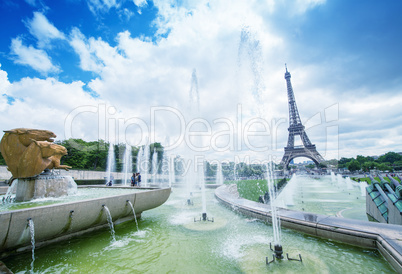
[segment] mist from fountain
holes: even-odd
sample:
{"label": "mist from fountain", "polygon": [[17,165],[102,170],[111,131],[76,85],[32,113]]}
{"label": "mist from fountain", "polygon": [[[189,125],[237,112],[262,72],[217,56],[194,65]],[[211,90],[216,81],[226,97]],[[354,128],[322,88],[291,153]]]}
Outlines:
{"label": "mist from fountain", "polygon": [[155,147],[153,153],[152,158],[152,162],[151,166],[152,170],[152,184],[155,186],[157,183],[158,167],[157,154],[156,149]]}
{"label": "mist from fountain", "polygon": [[285,187],[286,191],[282,191],[277,197],[275,201],[275,205],[279,207],[283,207],[290,206],[290,207],[294,206],[294,198],[293,198],[296,192],[297,188],[297,175],[293,174],[291,178]]}
{"label": "mist from fountain", "polygon": [[112,175],[111,175],[113,171],[114,173],[115,167],[115,158],[114,149],[114,145],[113,143],[109,143],[108,155],[107,162],[107,167],[106,171],[107,175],[106,182],[107,183],[111,181],[113,181]]}
{"label": "mist from fountain", "polygon": [[[346,191],[346,184],[345,179],[341,178],[340,184],[332,182],[332,176],[324,176],[319,179],[313,179],[308,176],[302,176],[298,175],[293,177],[282,190],[276,200],[276,205],[280,207],[287,208],[294,210],[310,212],[311,213],[322,214],[360,220],[367,220],[365,204],[365,199],[361,199],[363,192],[365,196],[364,186],[351,183],[352,189]],[[288,202],[290,199],[293,200],[293,204]]]}
{"label": "mist from fountain", "polygon": [[[166,152],[164,152],[163,155],[161,163],[161,173],[160,184],[159,182],[160,187],[161,187],[167,183],[165,182],[169,183],[169,157],[168,157]],[[166,180],[167,177],[167,182]]]}
{"label": "mist from fountain", "polygon": [[222,185],[224,182],[222,169],[222,165],[220,161],[218,161],[216,175],[216,184],[218,185]]}
{"label": "mist from fountain", "polygon": [[332,182],[336,182],[336,177],[333,171],[331,171],[331,180]]}
{"label": "mist from fountain", "polygon": [[149,166],[149,146],[145,145],[143,146],[141,146],[137,155],[137,172],[141,173],[142,183],[144,186],[147,186],[148,182]]}
{"label": "mist from fountain", "polygon": [[15,179],[12,183],[10,187],[9,186],[5,195],[2,200],[2,203],[8,203],[13,202],[17,188],[18,184],[18,179]]}
{"label": "mist from fountain", "polygon": [[366,181],[360,181],[359,187],[360,185],[361,196],[364,197],[366,196],[366,188],[368,185]]}
{"label": "mist from fountain", "polygon": [[124,156],[124,182],[123,184],[125,185],[130,184],[130,180],[132,172],[132,149],[130,145],[126,144]]}
{"label": "mist from fountain", "polygon": [[138,151],[136,162],[136,172],[141,172],[141,165],[144,152],[143,147],[141,146]]}
{"label": "mist from fountain", "polygon": [[336,182],[339,187],[343,188],[345,185],[345,183],[343,179],[341,174],[337,174],[336,177]]}
{"label": "mist from fountain", "polygon": [[173,156],[172,155],[168,157],[168,166],[169,174],[168,172],[169,183],[169,187],[173,187],[172,186],[175,182],[175,160]]}
{"label": "mist from fountain", "polygon": [[[204,164],[204,153],[196,148],[204,147],[204,136],[200,135],[195,135],[190,141],[193,147],[188,147],[182,148],[183,158],[183,164],[188,167],[186,174],[184,174],[184,179],[190,198],[186,201],[191,204],[192,193],[194,192],[196,186],[201,188],[202,200],[202,207],[203,213],[206,213],[205,184],[204,171],[205,173]],[[189,93],[189,106],[186,115],[186,120],[193,121],[200,118],[200,99],[198,87],[198,82],[196,70],[194,69],[192,73],[191,82],[191,87]],[[198,123],[194,123],[192,127],[192,131],[204,131],[204,128]]]}
{"label": "mist from fountain", "polygon": [[353,185],[350,178],[351,177],[347,177],[345,180],[348,191],[349,190],[353,189]]}
{"label": "mist from fountain", "polygon": [[150,147],[147,145],[145,145],[144,148],[143,168],[142,172],[141,173],[142,177],[142,181],[143,181],[145,186],[148,186],[148,181],[149,173],[150,167],[149,169],[150,151]]}
{"label": "mist from fountain", "polygon": [[268,190],[270,199],[270,203],[272,218],[273,236],[273,240],[274,246],[280,245],[281,243],[281,234],[280,219],[277,211],[277,207],[275,203],[277,196],[274,183],[273,174],[272,161],[270,161],[267,165],[267,172],[266,176],[267,178]]}

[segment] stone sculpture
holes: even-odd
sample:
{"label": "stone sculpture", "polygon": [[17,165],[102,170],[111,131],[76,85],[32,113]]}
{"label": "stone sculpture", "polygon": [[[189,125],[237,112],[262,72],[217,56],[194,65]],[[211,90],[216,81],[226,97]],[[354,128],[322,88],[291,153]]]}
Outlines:
{"label": "stone sculpture", "polygon": [[60,165],[60,161],[61,157],[67,154],[66,148],[60,145],[54,144],[53,140],[56,136],[53,132],[46,130],[19,128],[11,130],[6,130],[4,135],[0,143],[0,150],[5,160],[9,170],[12,174],[14,178],[29,178],[40,174],[46,169],[63,169],[67,170],[72,167],[65,165]]}

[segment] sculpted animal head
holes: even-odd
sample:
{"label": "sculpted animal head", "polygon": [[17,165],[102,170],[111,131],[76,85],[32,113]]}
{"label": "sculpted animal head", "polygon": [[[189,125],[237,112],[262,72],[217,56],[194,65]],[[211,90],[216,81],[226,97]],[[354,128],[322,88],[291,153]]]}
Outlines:
{"label": "sculpted animal head", "polygon": [[43,158],[47,158],[55,155],[62,156],[67,155],[67,149],[64,147],[63,146],[52,143],[50,143],[46,141],[39,141],[33,140],[33,143],[34,141],[36,145],[40,147],[41,153]]}
{"label": "sculpted animal head", "polygon": [[20,142],[25,146],[29,146],[32,142],[32,140],[54,142],[53,138],[57,137],[54,133],[48,130],[29,129],[25,128],[16,128],[18,129],[7,130],[3,132],[11,134],[17,134]]}

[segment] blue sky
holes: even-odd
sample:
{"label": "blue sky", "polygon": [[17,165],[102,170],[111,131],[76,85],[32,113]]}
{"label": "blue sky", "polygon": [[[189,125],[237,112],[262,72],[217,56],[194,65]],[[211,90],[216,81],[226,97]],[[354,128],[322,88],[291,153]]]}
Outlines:
{"label": "blue sky", "polygon": [[354,157],[358,155],[378,155],[391,151],[402,151],[400,139],[402,132],[402,105],[401,56],[402,41],[400,33],[402,3],[398,1],[271,0],[265,1],[174,1],[118,0],[63,0],[57,1],[35,0],[3,0],[0,4],[0,90],[1,94],[0,111],[2,129],[21,127],[49,129],[55,131],[60,139],[72,137],[93,140],[98,138],[139,145],[150,139],[164,143],[173,143],[192,129],[188,112],[189,92],[192,87],[192,74],[195,68],[200,100],[200,115],[206,121],[207,143],[216,142],[204,152],[211,158],[233,159],[234,155],[261,159],[269,155],[280,161],[287,138],[288,111],[284,73],[284,63],[288,65],[299,111],[310,138],[325,158]]}

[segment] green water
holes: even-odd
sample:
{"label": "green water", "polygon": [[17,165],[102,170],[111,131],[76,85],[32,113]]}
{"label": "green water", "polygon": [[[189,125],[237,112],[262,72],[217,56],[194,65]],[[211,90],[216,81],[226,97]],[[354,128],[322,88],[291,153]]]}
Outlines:
{"label": "green water", "polygon": [[[194,217],[199,218],[202,206],[200,193],[194,193],[193,206],[186,205],[187,195],[179,189],[173,189],[172,195],[165,204],[157,208],[143,213],[137,230],[134,220],[115,226],[116,242],[112,241],[110,231],[106,229],[35,250],[34,273],[265,273],[269,272],[282,273],[388,273],[395,272],[376,250],[365,250],[326,240],[319,239],[289,230],[282,230],[282,243],[285,253],[294,258],[300,253],[304,263],[282,260],[266,266],[265,260],[266,256],[272,257],[268,243],[273,239],[270,225],[239,215],[218,203],[213,194],[213,190],[207,190],[207,207],[208,217],[214,218],[214,222],[194,222]],[[31,253],[25,253],[2,260],[14,273],[23,273],[30,271]]]}

